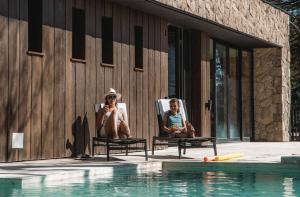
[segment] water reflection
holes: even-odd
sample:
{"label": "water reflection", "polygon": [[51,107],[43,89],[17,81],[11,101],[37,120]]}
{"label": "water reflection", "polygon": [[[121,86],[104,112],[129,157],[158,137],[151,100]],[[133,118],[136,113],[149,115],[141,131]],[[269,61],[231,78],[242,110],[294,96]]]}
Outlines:
{"label": "water reflection", "polygon": [[153,196],[240,196],[285,196],[289,197],[296,196],[300,196],[300,173],[282,173],[228,172],[221,171],[211,172],[202,171],[182,172],[128,170],[124,171],[112,171],[112,174],[98,177],[95,179],[88,176],[81,180],[76,180],[76,178],[72,178],[69,183],[56,182],[56,184],[51,184],[33,185],[30,187],[23,187],[18,181],[14,182],[4,181],[0,182],[0,196],[140,196],[144,197]]}

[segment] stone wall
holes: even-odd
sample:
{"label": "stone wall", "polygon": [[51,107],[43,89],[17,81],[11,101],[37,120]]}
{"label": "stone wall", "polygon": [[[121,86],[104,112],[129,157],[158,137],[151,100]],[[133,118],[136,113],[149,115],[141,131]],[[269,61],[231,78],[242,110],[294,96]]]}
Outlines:
{"label": "stone wall", "polygon": [[282,73],[284,72],[281,66],[282,56],[282,49],[278,48],[274,48],[270,49],[254,49],[254,94],[255,104],[254,108],[255,116],[255,141],[288,141],[288,133],[283,131],[287,131],[288,128],[284,128],[288,125],[288,117],[289,117],[287,105],[282,104],[288,102],[289,104],[289,92],[284,92],[287,91],[287,84],[284,86],[286,80],[283,78],[288,77]]}
{"label": "stone wall", "polygon": [[157,1],[199,16],[222,25],[275,44],[282,47],[269,49],[254,49],[254,78],[255,127],[255,140],[260,141],[288,141],[289,139],[290,99],[290,59],[289,36],[289,16],[283,12],[259,0],[155,0]]}
{"label": "stone wall", "polygon": [[283,46],[283,45],[288,37],[289,32],[288,28],[289,24],[289,19],[288,15],[281,11],[265,3],[260,0],[155,0],[157,1],[174,7],[196,15],[220,24],[248,34],[277,44]]}

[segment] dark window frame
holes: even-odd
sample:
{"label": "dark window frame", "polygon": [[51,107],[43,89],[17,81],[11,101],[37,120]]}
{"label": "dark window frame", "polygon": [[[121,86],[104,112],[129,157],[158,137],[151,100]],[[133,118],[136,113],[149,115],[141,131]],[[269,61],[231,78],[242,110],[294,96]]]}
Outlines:
{"label": "dark window frame", "polygon": [[137,26],[136,24],[135,29],[135,68],[143,69],[143,27],[141,26]]}
{"label": "dark window frame", "polygon": [[102,63],[109,64],[113,64],[113,19],[112,17],[102,16],[102,55]]}
{"label": "dark window frame", "polygon": [[43,3],[42,1],[28,0],[28,51],[42,53],[43,47],[43,21]]}
{"label": "dark window frame", "polygon": [[72,13],[72,58],[81,60],[85,60],[85,52],[86,48],[85,37],[86,32],[85,27],[85,9],[73,8]]}

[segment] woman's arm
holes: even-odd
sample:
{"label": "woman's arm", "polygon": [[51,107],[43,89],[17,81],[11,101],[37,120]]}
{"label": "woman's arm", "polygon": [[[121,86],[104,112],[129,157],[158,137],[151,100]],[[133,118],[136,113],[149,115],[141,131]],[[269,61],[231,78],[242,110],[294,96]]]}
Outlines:
{"label": "woman's arm", "polygon": [[161,129],[169,133],[173,132],[173,129],[172,128],[168,128],[167,126],[167,122],[168,116],[167,112],[166,112],[163,117],[163,122],[161,127],[163,128]]}
{"label": "woman's arm", "polygon": [[97,129],[101,128],[101,125],[102,127],[105,112],[104,108],[99,108],[97,113],[96,111],[96,123]]}
{"label": "woman's arm", "polygon": [[186,124],[184,120],[183,119],[182,117],[181,120],[182,118],[182,123],[183,127],[178,129],[182,132],[186,132],[187,130]]}

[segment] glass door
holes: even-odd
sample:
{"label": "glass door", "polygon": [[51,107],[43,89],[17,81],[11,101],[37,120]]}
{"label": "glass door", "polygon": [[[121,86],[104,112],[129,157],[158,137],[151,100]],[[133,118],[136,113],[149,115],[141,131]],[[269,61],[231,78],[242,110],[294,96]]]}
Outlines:
{"label": "glass door", "polygon": [[214,42],[213,47],[213,58],[212,63],[214,74],[212,75],[214,93],[213,95],[214,107],[214,126],[216,137],[219,139],[228,139],[232,140],[236,139],[240,140],[241,137],[240,132],[240,119],[239,90],[239,84],[238,50],[217,42]]}
{"label": "glass door", "polygon": [[226,76],[227,69],[226,62],[226,47],[223,45],[217,43],[215,47],[215,76],[214,74],[215,80],[215,121],[216,137],[219,138],[226,138],[228,137],[227,130],[227,100],[226,81],[227,83]]}

